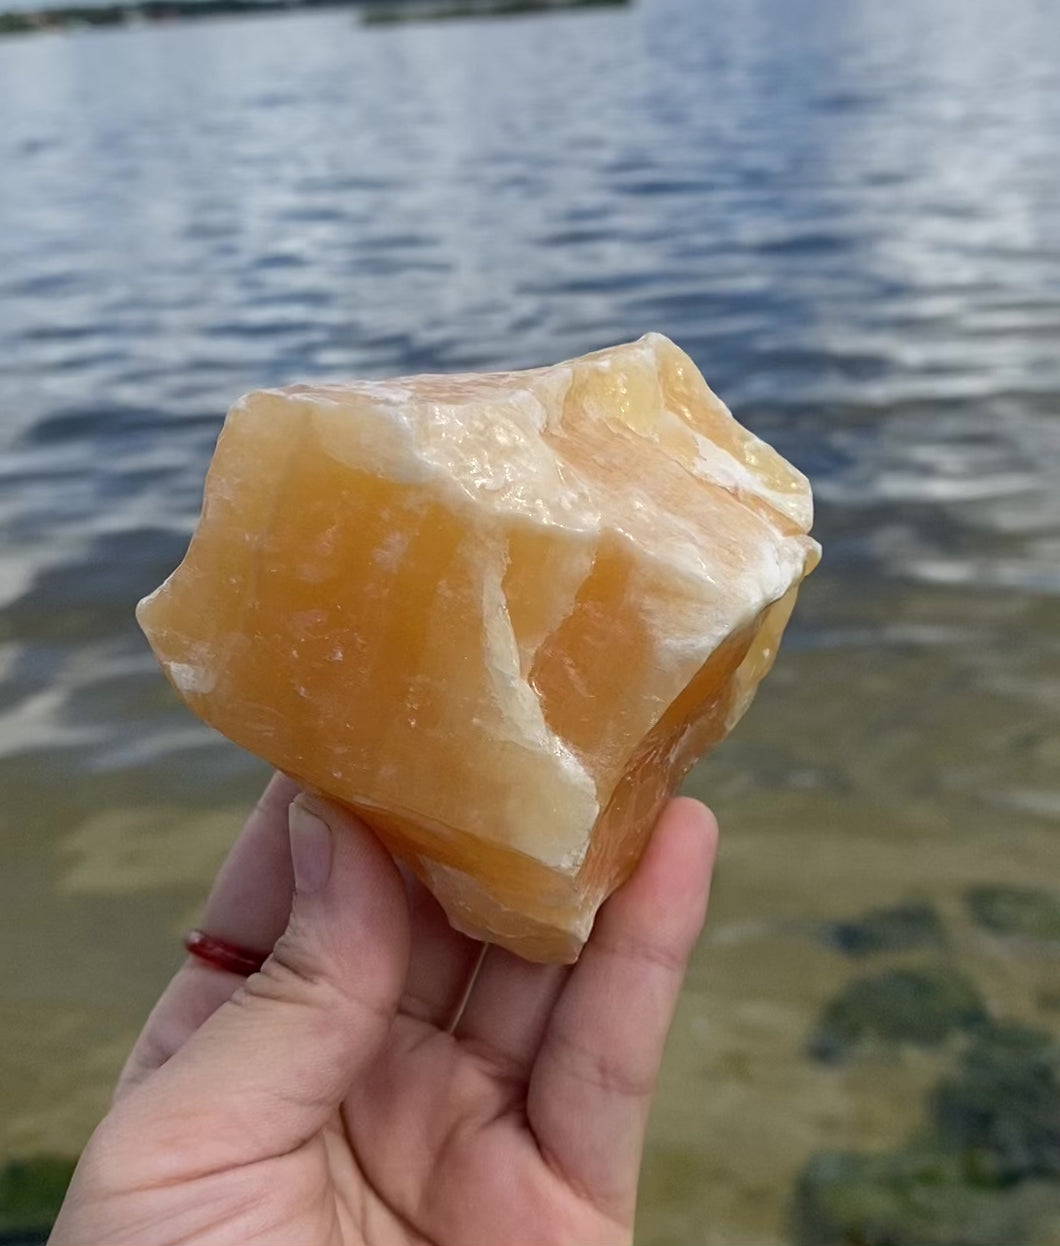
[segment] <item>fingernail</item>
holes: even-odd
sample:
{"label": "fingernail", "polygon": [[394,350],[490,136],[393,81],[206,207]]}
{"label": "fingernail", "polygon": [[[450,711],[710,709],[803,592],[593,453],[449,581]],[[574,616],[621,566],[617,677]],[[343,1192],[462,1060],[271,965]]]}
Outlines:
{"label": "fingernail", "polygon": [[300,893],[312,893],[321,890],[326,884],[330,875],[332,862],[332,844],[331,831],[327,824],[302,804],[300,798],[296,798],[289,808],[289,828],[292,860],[296,891]]}

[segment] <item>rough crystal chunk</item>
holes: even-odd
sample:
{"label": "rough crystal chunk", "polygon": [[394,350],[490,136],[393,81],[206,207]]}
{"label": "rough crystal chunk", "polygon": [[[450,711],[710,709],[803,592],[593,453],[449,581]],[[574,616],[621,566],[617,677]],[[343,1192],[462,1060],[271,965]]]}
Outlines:
{"label": "rough crystal chunk", "polygon": [[515,373],[418,377],[262,391],[242,398],[229,413],[209,472],[201,520],[180,568],[138,607],[139,620],[174,688],[197,714],[232,739],[297,779],[354,809],[427,884],[457,928],[537,960],[574,960],[600,903],[632,870],[663,802],[697,757],[723,737],[743,713],[774,657],[800,581],[818,560],[808,482],[771,448],[737,424],[687,356],[663,336],[653,336],[548,368]]}

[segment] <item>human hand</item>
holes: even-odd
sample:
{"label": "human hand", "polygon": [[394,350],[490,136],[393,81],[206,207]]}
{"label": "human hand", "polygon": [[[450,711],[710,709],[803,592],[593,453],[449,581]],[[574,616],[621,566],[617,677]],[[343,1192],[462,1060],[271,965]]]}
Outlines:
{"label": "human hand", "polygon": [[111,1108],[82,1155],[50,1246],[203,1243],[213,1246],[328,1246],[335,1244],[474,1246],[621,1243],[631,1239],[643,1136],[666,1037],[689,956],[703,921],[716,841],[714,817],[695,801],[671,801],[633,878],[606,903],[576,967],[534,965],[491,946],[454,1034],[448,1028],[483,946],[451,929],[438,905],[419,883],[407,881],[363,823],[277,777],[271,782],[215,883],[203,917],[206,931],[238,945],[274,950],[261,971],[246,979],[189,958],[158,1002],[123,1072]]}

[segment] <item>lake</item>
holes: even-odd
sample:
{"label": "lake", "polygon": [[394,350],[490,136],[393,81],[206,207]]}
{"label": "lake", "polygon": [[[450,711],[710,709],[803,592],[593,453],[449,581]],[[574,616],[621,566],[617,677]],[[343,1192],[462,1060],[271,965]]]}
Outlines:
{"label": "lake", "polygon": [[[202,479],[225,408],[245,389],[307,379],[543,364],[656,329],[680,342],[741,419],[810,475],[825,559],[807,584],[775,672],[736,735],[695,771],[687,787],[718,810],[724,837],[711,915],[672,1038],[646,1160],[639,1237],[644,1245],[786,1241],[798,1175],[816,1151],[895,1148],[917,1128],[950,1048],[880,1043],[846,1061],[815,1059],[807,1045],[827,1004],[863,977],[923,966],[963,975],[996,1017],[1060,1031],[1059,945],[982,916],[970,898],[978,886],[1060,890],[1060,6],[1041,0],[643,0],[623,10],[367,28],[349,11],[22,37],[0,42],[0,923],[0,1156],[79,1147],[104,1107],[113,1077],[151,1002],[180,958],[179,939],[263,778],[263,768],[195,723],[170,694],[132,620],[133,605],[178,562],[200,505]],[[858,958],[834,924],[899,904],[927,916],[913,935]]]}

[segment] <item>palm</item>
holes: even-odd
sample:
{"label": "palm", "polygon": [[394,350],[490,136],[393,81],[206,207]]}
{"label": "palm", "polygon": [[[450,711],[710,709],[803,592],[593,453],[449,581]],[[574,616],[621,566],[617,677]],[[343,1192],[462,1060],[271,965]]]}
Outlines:
{"label": "palm", "polygon": [[[688,952],[702,918],[713,840],[711,828],[691,804],[672,808],[635,879],[604,909],[577,969],[529,964],[495,947],[487,950],[449,927],[437,905],[417,882],[400,877],[364,830],[336,837],[336,869],[350,867],[333,929],[326,931],[336,981],[301,946],[297,917],[290,919],[291,872],[284,820],[294,787],[277,779],[255,812],[216,884],[205,913],[208,930],[246,946],[276,946],[263,971],[245,982],[191,960],[179,973],[150,1019],[120,1082],[116,1105],[87,1149],[52,1242],[239,1243],[478,1246],[629,1241],[641,1144],[661,1048]],[[474,990],[463,1007],[465,987],[477,968]]]}
{"label": "palm", "polygon": [[355,1183],[387,1222],[387,1232],[374,1236],[368,1223],[361,1225],[364,1241],[424,1240],[437,1243],[483,1243],[614,1242],[627,1236],[632,1205],[622,1209],[621,1223],[574,1191],[563,1175],[552,1168],[527,1116],[528,1073],[481,1047],[476,1050],[421,1022],[402,1017],[395,1027],[393,1044],[363,1084],[346,1100],[342,1113],[348,1147],[339,1164],[350,1162]]}
{"label": "palm", "polygon": [[[207,1215],[196,1179],[185,1185],[185,1233],[180,1240],[244,1241],[247,1207],[271,1223],[276,1241],[331,1246],[359,1244],[479,1243],[574,1242],[581,1244],[621,1241],[627,1230],[579,1197],[547,1164],[526,1124],[526,1088],[516,1077],[498,1076],[486,1057],[470,1053],[446,1034],[409,1018],[397,1019],[393,1044],[369,1079],[315,1135],[292,1152],[233,1169],[226,1175],[227,1191],[214,1190]],[[422,1157],[421,1167],[408,1163],[413,1154]],[[434,1100],[432,1112],[423,1113],[424,1103]],[[175,1208],[170,1202],[164,1212],[171,1219]]]}

